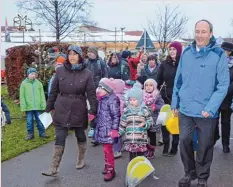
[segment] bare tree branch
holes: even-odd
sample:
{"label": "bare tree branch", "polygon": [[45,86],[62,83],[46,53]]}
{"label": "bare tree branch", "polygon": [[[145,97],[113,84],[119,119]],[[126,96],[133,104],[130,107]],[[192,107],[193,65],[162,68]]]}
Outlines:
{"label": "bare tree branch", "polygon": [[48,1],[40,0],[17,0],[17,6],[24,10],[28,11],[33,12],[36,14],[38,20],[36,21],[43,21],[43,23],[49,26],[54,33],[55,31],[57,41],[60,41],[66,37],[76,29],[77,29],[80,24],[88,23],[91,24],[95,24],[89,20],[89,15],[92,4],[86,0],[46,0]]}
{"label": "bare tree branch", "polygon": [[187,24],[188,19],[186,16],[182,15],[180,11],[178,6],[174,8],[173,8],[169,5],[165,5],[162,12],[160,8],[159,7],[154,20],[149,20],[148,23],[149,32],[156,38],[157,42],[158,42],[163,54],[165,53],[168,43],[184,34],[185,30],[186,22]]}

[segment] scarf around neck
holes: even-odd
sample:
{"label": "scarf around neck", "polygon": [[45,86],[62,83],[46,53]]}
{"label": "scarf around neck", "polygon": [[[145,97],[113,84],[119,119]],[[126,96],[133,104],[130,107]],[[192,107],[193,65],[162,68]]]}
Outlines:
{"label": "scarf around neck", "polygon": [[148,106],[149,106],[153,104],[157,101],[158,98],[160,93],[158,89],[153,89],[155,90],[151,93],[149,93],[144,90],[143,93],[143,100],[147,107]]}
{"label": "scarf around neck", "polygon": [[72,70],[81,70],[83,66],[83,64],[72,64],[71,67]]}

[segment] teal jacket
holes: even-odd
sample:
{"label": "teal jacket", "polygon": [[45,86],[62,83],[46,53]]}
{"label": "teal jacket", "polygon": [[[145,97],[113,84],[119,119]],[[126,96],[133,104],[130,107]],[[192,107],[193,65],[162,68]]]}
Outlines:
{"label": "teal jacket", "polygon": [[181,57],[175,79],[172,100],[171,109],[179,109],[180,112],[188,116],[193,117],[198,117],[203,118],[202,111],[206,111],[210,114],[210,118],[214,118],[218,117],[218,110],[221,104],[227,93],[229,85],[229,70],[228,65],[227,58],[223,50],[217,45],[214,36],[210,42],[208,46],[201,48],[199,52],[197,52],[196,47],[196,42],[193,43],[185,49]]}
{"label": "teal jacket", "polygon": [[45,96],[42,83],[38,80],[31,80],[27,78],[21,83],[20,90],[20,107],[21,111],[27,111],[38,110],[40,111],[45,110],[46,104]]}

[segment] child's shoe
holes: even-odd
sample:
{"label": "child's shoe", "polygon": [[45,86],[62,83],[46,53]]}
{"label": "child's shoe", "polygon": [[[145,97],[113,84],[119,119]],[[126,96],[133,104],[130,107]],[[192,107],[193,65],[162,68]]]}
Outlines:
{"label": "child's shoe", "polygon": [[154,151],[149,150],[145,152],[144,156],[148,158],[149,159],[153,159],[155,155]]}
{"label": "child's shoe", "polygon": [[114,158],[118,158],[122,157],[122,152],[114,152]]}
{"label": "child's shoe", "polygon": [[108,167],[107,170],[107,172],[104,176],[104,181],[110,181],[114,179],[115,177],[115,172],[114,168]]}

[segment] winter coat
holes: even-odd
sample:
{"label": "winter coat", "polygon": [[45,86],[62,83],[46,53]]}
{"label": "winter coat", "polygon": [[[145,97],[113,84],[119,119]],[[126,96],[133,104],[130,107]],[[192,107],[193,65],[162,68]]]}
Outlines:
{"label": "winter coat", "polygon": [[42,83],[38,80],[37,79],[33,80],[31,80],[28,78],[27,78],[21,83],[20,90],[20,108],[22,112],[36,110],[41,111],[45,110],[46,104],[45,95]]}
{"label": "winter coat", "polygon": [[137,71],[137,67],[140,62],[141,56],[143,52],[140,52],[138,56],[138,57],[135,58],[131,57],[128,58],[128,63],[130,70],[130,80],[135,81],[136,79]]}
{"label": "winter coat", "polygon": [[193,117],[198,117],[203,118],[202,111],[206,111],[210,114],[210,118],[218,118],[218,110],[221,104],[227,93],[229,85],[229,70],[226,56],[223,50],[216,44],[216,40],[212,38],[208,46],[201,48],[199,52],[196,49],[196,44],[195,42],[185,49],[179,63],[176,75],[175,80],[171,105],[172,109],[179,109],[180,112],[188,116]]}
{"label": "winter coat", "polygon": [[[130,107],[125,108],[125,111],[122,117],[119,130],[121,135],[124,135],[125,133],[125,143],[127,144],[132,143],[139,144],[143,144],[148,143],[148,138],[147,131],[151,126],[153,124],[153,120],[151,114],[151,113],[147,107],[145,105],[144,107],[140,108],[138,112],[136,112],[132,111]],[[140,127],[140,124],[143,123],[146,125],[144,127]]]}
{"label": "winter coat", "polygon": [[173,91],[174,83],[175,78],[178,65],[179,64],[174,62],[167,60],[161,63],[157,73],[157,77],[156,80],[158,84],[158,89],[159,89],[161,94],[165,101],[170,101],[165,103],[167,104],[171,104],[172,96]]}
{"label": "winter coat", "polygon": [[90,59],[88,59],[85,61],[87,68],[88,69],[92,72],[94,81],[95,83],[95,87],[97,88],[99,84],[99,82],[102,78],[106,78],[108,77],[108,73],[106,64],[103,60],[98,57],[94,60]]}
{"label": "winter coat", "polygon": [[164,104],[164,100],[163,100],[161,95],[159,94],[157,99],[156,99],[154,103],[155,105],[155,111],[152,110],[151,106],[147,106],[150,110],[152,114],[153,122],[153,123],[150,129],[148,129],[152,132],[159,132],[160,130],[160,126],[156,125],[157,120],[160,110],[165,103]]}
{"label": "winter coat", "polygon": [[119,63],[118,63],[114,65],[110,63],[112,62],[108,62],[107,68],[108,70],[108,78],[121,79],[125,81],[129,79],[130,72],[128,64],[123,60],[122,60],[120,55],[118,52],[116,55],[118,59],[117,59]]}
{"label": "winter coat", "polygon": [[142,76],[146,76],[148,80],[150,78],[151,78],[155,80],[156,80],[157,74],[158,68],[159,70],[159,65],[157,65],[155,69],[154,68],[153,72],[150,71],[148,67],[150,65],[148,64],[144,66],[146,67],[142,70],[140,75]]}
{"label": "winter coat", "polygon": [[227,95],[224,100],[220,108],[222,110],[231,110],[230,107],[232,102],[233,94],[233,56],[230,60],[230,63],[228,63],[230,75],[230,84],[229,86]]}
{"label": "winter coat", "polygon": [[86,129],[88,125],[88,114],[86,96],[90,104],[90,109],[89,113],[95,115],[97,111],[97,101],[96,97],[95,86],[92,74],[85,66],[86,65],[82,64],[80,69],[72,70],[71,64],[65,61],[64,66],[57,69],[55,77],[53,81],[51,91],[48,99],[46,108],[46,112],[49,112],[54,109],[53,121],[55,125],[59,125],[65,127],[83,127]]}
{"label": "winter coat", "polygon": [[120,102],[118,97],[113,93],[111,94],[106,96],[99,100],[98,112],[97,117],[97,125],[95,131],[95,140],[100,143],[104,143],[113,144],[114,140],[110,137],[109,132],[110,134],[111,130],[117,130],[119,129],[120,119]]}

